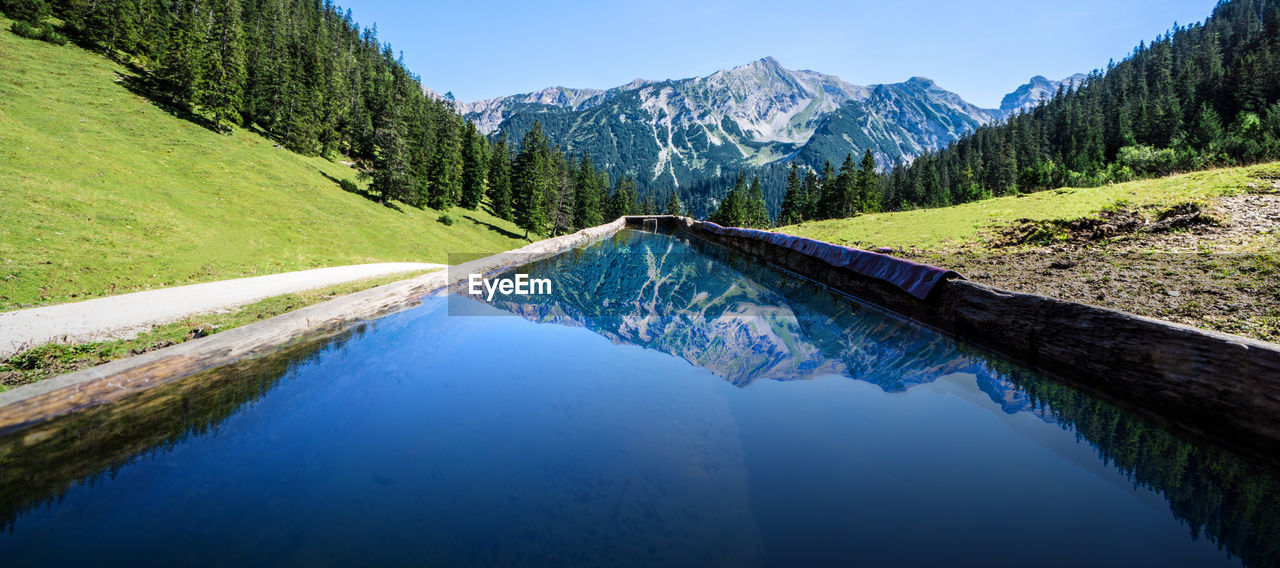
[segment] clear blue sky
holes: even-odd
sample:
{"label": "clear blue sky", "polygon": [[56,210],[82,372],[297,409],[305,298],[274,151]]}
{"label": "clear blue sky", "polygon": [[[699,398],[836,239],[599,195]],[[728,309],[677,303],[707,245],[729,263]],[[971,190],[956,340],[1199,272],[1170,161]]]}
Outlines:
{"label": "clear blue sky", "polygon": [[700,76],[772,55],[788,68],[821,71],[859,85],[896,82],[923,75],[981,107],[996,107],[1001,97],[1036,74],[1054,79],[1104,66],[1109,59],[1122,60],[1140,40],[1148,40],[1177,23],[1203,22],[1216,4],[1216,0],[1072,0],[1051,2],[992,0],[917,2],[884,0],[874,1],[745,0],[696,2],[640,0],[624,3],[609,2],[452,0],[447,2],[400,0],[349,0],[344,4],[363,27],[376,22],[380,40],[403,52],[407,65],[427,86],[466,101],[527,92],[550,86],[609,88],[637,78],[660,79]]}

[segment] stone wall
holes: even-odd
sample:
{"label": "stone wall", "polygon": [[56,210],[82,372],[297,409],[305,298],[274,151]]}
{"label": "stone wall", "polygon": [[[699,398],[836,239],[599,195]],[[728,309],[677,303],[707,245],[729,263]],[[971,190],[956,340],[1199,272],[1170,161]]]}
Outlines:
{"label": "stone wall", "polygon": [[[832,287],[854,297],[1027,364],[1128,409],[1274,462],[1280,454],[1280,345],[1200,329],[1083,304],[1001,290],[955,277],[939,282],[922,300],[887,282],[862,275],[822,260],[831,254],[804,254],[750,235],[718,235],[690,219],[666,216],[627,218],[629,226],[640,227],[645,219],[656,219],[663,230],[684,231]],[[820,247],[845,248],[821,242]]]}

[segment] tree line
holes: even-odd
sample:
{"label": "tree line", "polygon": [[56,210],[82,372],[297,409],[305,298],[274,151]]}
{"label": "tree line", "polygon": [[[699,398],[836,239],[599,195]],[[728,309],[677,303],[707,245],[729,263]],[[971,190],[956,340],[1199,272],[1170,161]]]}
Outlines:
{"label": "tree line", "polygon": [[[395,200],[415,207],[445,210],[454,206],[477,210],[486,197],[494,215],[514,222],[529,235],[555,235],[599,224],[622,215],[665,212],[683,215],[686,211],[676,192],[670,191],[665,209],[654,201],[655,193],[640,199],[635,178],[625,175],[613,180],[587,156],[573,157],[550,145],[537,123],[514,148],[503,136],[490,140],[456,112],[452,95],[430,95],[388,44],[378,42],[376,27],[361,29],[350,13],[324,0],[0,0],[0,11],[37,30],[51,26],[50,16],[64,21],[60,29],[79,44],[129,64],[145,76],[147,94],[175,111],[224,133],[236,126],[252,129],[301,154],[351,157],[369,183],[368,194],[384,204]],[[353,182],[341,180],[346,189],[359,191]]]}
{"label": "tree line", "polygon": [[1280,159],[1280,0],[1230,0],[1220,2],[1206,22],[1175,27],[1149,44],[1142,42],[1127,59],[1091,73],[1081,84],[1061,86],[1055,96],[1026,111],[982,127],[935,152],[927,152],[908,163],[895,163],[877,173],[870,155],[856,168],[850,155],[836,172],[828,162],[821,171],[791,164],[776,224],[784,225],[813,220],[848,217],[864,212],[947,206],[986,198],[1067,186],[1084,187],[1197,170]]}
{"label": "tree line", "polygon": [[1201,169],[1280,159],[1280,0],[1233,0],[1221,2],[1204,23],[1175,27],[1149,44],[1141,43],[1127,59],[1090,74],[1082,85],[1062,87],[1052,99],[1004,121],[986,125],[941,150],[919,156],[909,164],[898,164],[884,176],[885,206],[892,209],[943,206],[996,196],[1067,186],[1090,186]]}
{"label": "tree line", "polygon": [[493,146],[488,173],[489,198],[495,214],[512,220],[529,234],[554,236],[598,225],[621,216],[660,213],[683,215],[687,212],[676,191],[670,191],[665,206],[660,208],[652,194],[642,199],[638,196],[636,179],[627,175],[616,178],[611,187],[609,175],[605,169],[598,167],[588,153],[578,157],[567,155],[557,146],[551,146],[539,122],[535,121],[516,148],[508,149],[505,134],[500,134]]}
{"label": "tree line", "polygon": [[378,41],[376,29],[357,26],[349,10],[344,12],[326,0],[0,0],[0,8],[11,18],[46,26],[50,15],[62,20],[61,31],[84,47],[97,50],[138,70],[142,92],[176,113],[224,133],[238,126],[259,132],[293,151],[307,155],[348,156],[360,164],[371,180],[370,191],[381,201],[398,200],[412,205],[440,207],[476,203],[476,154],[486,141],[455,113],[450,99],[427,96],[420,83],[388,45]]}
{"label": "tree line", "polygon": [[[837,171],[828,160],[820,173],[810,168],[803,169],[793,160],[786,175],[785,187],[776,221],[776,225],[790,225],[815,220],[850,217],[860,213],[882,211],[882,179],[872,154],[869,150],[864,153],[860,162],[855,162],[851,152]],[[752,183],[748,187],[745,173],[739,172],[735,183],[708,219],[724,226],[767,228],[775,226],[775,221],[769,213],[759,174],[754,175]]]}
{"label": "tree line", "polygon": [[[1135,49],[1132,55],[1026,112],[981,128],[944,148],[879,172],[869,153],[858,163],[850,154],[838,170],[827,164],[820,171],[775,163],[682,189],[652,188],[639,198],[636,179],[625,174],[613,180],[587,156],[570,156],[548,143],[539,125],[514,146],[484,136],[455,112],[452,96],[430,96],[373,28],[362,28],[328,0],[0,0],[0,10],[23,25],[21,34],[57,42],[59,31],[78,43],[128,63],[144,76],[146,93],[175,111],[225,133],[238,126],[255,130],[298,153],[355,159],[374,199],[436,209],[480,207],[486,196],[496,216],[512,220],[531,235],[555,235],[620,215],[680,211],[735,225],[760,227],[850,216],[863,212],[946,205],[1066,185],[1084,186],[1205,168],[1280,158],[1280,0],[1231,0],[1220,3],[1205,23],[1178,27]],[[55,31],[50,16],[64,23]]]}

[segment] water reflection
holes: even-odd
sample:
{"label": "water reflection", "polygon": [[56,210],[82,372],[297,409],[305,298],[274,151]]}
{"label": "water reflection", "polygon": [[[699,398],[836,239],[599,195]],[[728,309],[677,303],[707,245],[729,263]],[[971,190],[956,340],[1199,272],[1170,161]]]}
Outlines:
{"label": "water reflection", "polygon": [[[453,542],[455,557],[507,564],[529,559],[517,552],[534,549],[581,560],[594,558],[578,539],[596,535],[620,549],[651,546],[654,559],[684,545],[692,558],[721,544],[710,559],[749,559],[760,541],[753,519],[771,519],[767,496],[782,494],[805,478],[775,449],[792,446],[820,472],[828,456],[756,414],[734,415],[725,399],[690,380],[673,400],[635,383],[624,388],[585,376],[599,361],[553,366],[536,380],[492,380],[495,365],[474,361],[492,349],[476,341],[494,328],[477,319],[435,317],[409,311],[359,337],[325,339],[137,395],[115,404],[0,437],[0,518],[11,532],[17,524],[107,532],[32,510],[56,510],[70,489],[108,485],[136,465],[155,476],[125,487],[140,491],[171,475],[215,495],[182,503],[223,503],[223,511],[203,511],[198,524],[220,538],[228,525],[240,531],[246,556],[287,547],[270,539],[312,545],[324,516],[298,513],[317,495],[353,503],[341,529],[387,549],[425,542]],[[555,296],[500,305],[531,320],[586,328],[617,343],[634,344],[687,361],[749,391],[716,386],[741,398],[764,387],[791,397],[792,406],[756,397],[750,402],[800,424],[818,423],[806,413],[815,401],[797,385],[766,382],[827,377],[802,386],[854,385],[831,376],[851,377],[892,393],[947,384],[939,377],[966,377],[1007,416],[1020,417],[1062,437],[1059,427],[1090,443],[1102,461],[1163,496],[1179,522],[1254,566],[1280,563],[1280,500],[1275,469],[1184,437],[1004,361],[966,350],[947,339],[780,272],[700,243],[629,231],[608,242],[528,267],[528,271],[556,276]],[[672,367],[687,367],[665,356],[636,357],[585,333],[541,328],[508,317],[521,328],[569,333],[533,333],[517,356],[530,361],[538,349],[592,348],[616,361],[665,360]],[[923,440],[892,431],[863,432],[884,445],[859,447],[837,428],[825,433],[832,447],[935,463],[893,446],[900,440]],[[523,532],[512,537],[520,546],[485,549],[483,537],[514,517]],[[163,508],[180,495],[161,491],[135,515],[158,511],[182,517],[193,513]],[[240,522],[248,507],[274,511],[260,526]],[[474,368],[454,382],[426,380],[468,363]],[[936,506],[923,509],[997,522],[1009,520]],[[862,409],[911,410],[906,404],[890,408],[877,393]],[[570,335],[588,336],[595,345],[551,345]],[[959,533],[940,520],[923,519],[920,528]],[[983,495],[994,506],[1019,501],[1019,495]],[[970,486],[938,479],[936,494]],[[839,487],[814,486],[823,497],[839,498]],[[100,503],[81,491],[78,504],[90,508]],[[872,509],[868,516],[893,515],[897,509]],[[0,549],[31,542],[5,541],[0,534]],[[174,460],[139,459],[169,452]],[[1019,467],[1019,462],[994,462],[991,467]],[[741,498],[754,490],[766,499]],[[223,483],[241,491],[220,493]]]}
{"label": "water reflection", "polygon": [[114,404],[97,407],[0,437],[0,529],[11,529],[16,518],[23,512],[54,501],[77,483],[92,485],[110,478],[136,458],[150,452],[164,452],[189,438],[214,433],[221,422],[270,393],[292,369],[312,359],[317,353],[364,332],[365,327],[356,327],[334,337],[326,337],[293,345],[272,356],[243,361],[139,393]]}
{"label": "water reflection", "polygon": [[983,390],[1007,412],[1031,410],[1030,401],[997,373],[987,372],[984,357],[961,352],[954,341],[931,330],[858,303],[844,295],[756,261],[729,253],[714,244],[686,238],[628,230],[593,246],[530,264],[512,271],[554,281],[551,295],[499,296],[490,304],[533,321],[585,327],[614,341],[654,349],[684,359],[742,388],[759,379],[794,380],[836,374],[875,384],[887,392],[898,392],[955,372],[975,373]]}
{"label": "water reflection", "polygon": [[1006,413],[1030,412],[1092,443],[1101,461],[1119,468],[1132,482],[1164,494],[1175,516],[1187,525],[1192,535],[1205,535],[1250,565],[1265,566],[1280,564],[1280,475],[1271,464],[1261,464],[1211,444],[1187,440],[1165,428],[1009,362],[970,350],[928,329],[885,314],[797,276],[728,252],[716,245],[683,237],[625,230],[607,242],[518,268],[518,272],[554,279],[553,294],[490,302],[495,306],[533,321],[585,327],[614,341],[661,351],[699,366],[742,388],[759,379],[792,380],[837,374],[873,384],[888,392],[897,392],[956,373],[975,374],[978,388]]}

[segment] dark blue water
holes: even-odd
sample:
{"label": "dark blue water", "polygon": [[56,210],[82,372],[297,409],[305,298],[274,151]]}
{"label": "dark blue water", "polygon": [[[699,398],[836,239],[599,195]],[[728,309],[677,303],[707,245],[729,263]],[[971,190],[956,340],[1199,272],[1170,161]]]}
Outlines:
{"label": "dark blue water", "polygon": [[0,440],[0,509],[8,520],[0,545],[2,565],[534,565],[538,566],[1121,565],[1205,566],[1273,563],[1277,509],[1273,471],[1219,449],[1183,438],[1066,387],[767,267],[668,236],[627,232],[593,248],[527,268],[573,282],[550,297],[486,304],[435,297],[343,337],[292,351],[271,362],[224,371],[137,401]]}

